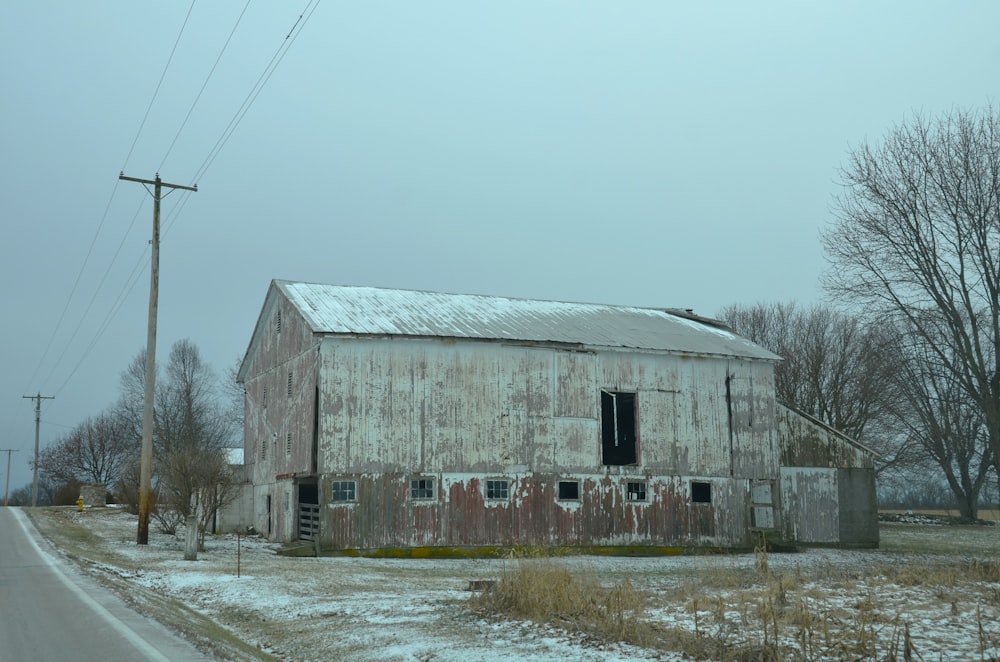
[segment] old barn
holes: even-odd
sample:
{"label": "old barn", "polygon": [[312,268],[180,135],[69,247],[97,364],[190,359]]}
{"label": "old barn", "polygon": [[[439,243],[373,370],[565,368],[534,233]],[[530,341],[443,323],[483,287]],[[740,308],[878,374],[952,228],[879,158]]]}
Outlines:
{"label": "old barn", "polygon": [[878,542],[871,454],[847,438],[775,402],[774,365],[780,358],[714,322],[683,311],[272,281],[238,376],[246,391],[245,463],[252,478],[254,527],[277,541],[314,540],[327,550],[526,545],[693,547],[750,547],[764,534],[774,541],[873,546]]}

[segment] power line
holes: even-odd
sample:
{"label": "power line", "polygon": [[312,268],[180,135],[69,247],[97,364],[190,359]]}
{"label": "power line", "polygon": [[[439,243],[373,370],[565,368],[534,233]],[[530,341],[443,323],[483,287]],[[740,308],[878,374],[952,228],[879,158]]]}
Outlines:
{"label": "power line", "polygon": [[[238,126],[319,5],[319,0],[310,0],[298,16],[265,68],[199,168],[193,181],[200,179],[210,167]],[[66,378],[56,391],[57,395],[64,389],[107,330],[138,282],[141,269],[150,261],[147,253],[139,259],[108,311],[101,325]],[[31,380],[33,382],[46,358],[73,299],[100,232],[108,215],[111,203],[118,189],[120,179],[113,188],[97,231],[60,318]],[[112,259],[65,348],[46,378],[45,383],[49,381],[69,349],[104,285],[139,214],[137,210]],[[228,47],[249,6],[248,0],[236,21],[217,58],[161,162],[165,163]],[[185,18],[125,160],[125,165],[129,162],[176,51],[194,7],[195,0],[192,1]],[[183,200],[173,209],[164,231],[165,236],[190,199],[188,191],[183,191]]]}
{"label": "power line", "polygon": [[[104,320],[79,359],[63,382],[55,391],[56,396],[63,390],[95,347],[97,343],[110,326],[134,288],[138,283],[143,272],[148,265],[150,257],[148,253],[143,252],[137,260],[133,268],[105,316]],[[162,236],[167,236],[175,220],[190,199],[190,191],[181,190],[182,197],[180,203],[170,211]]]}
{"label": "power line", "polygon": [[190,117],[213,75],[241,21],[251,1],[247,0],[245,5],[215,61],[179,128],[165,154],[157,171],[162,171],[167,159]]}
{"label": "power line", "polygon": [[185,18],[174,44],[146,110],[137,132],[121,169],[122,172],[127,166],[136,145],[144,127],[170,65],[193,9],[196,0],[192,0]]}
{"label": "power line", "polygon": [[[59,318],[53,329],[42,355],[29,381],[29,386],[33,384],[56,338],[76,293],[108,215],[120,181],[116,179],[95,233]],[[151,99],[125,159],[122,169],[126,166],[142,133],[144,127],[170,65],[173,57],[194,7],[195,0],[193,0],[189,8]],[[73,334],[49,375],[45,381],[49,379],[68,349],[89,309],[89,305]],[[101,289],[99,284],[91,300],[92,303]],[[114,264],[114,257],[108,269]]]}
{"label": "power line", "polygon": [[122,238],[103,275],[83,312],[63,350],[53,365],[50,371],[42,383],[43,385],[47,384],[69,350],[73,342],[80,330],[86,318],[92,309],[97,297],[108,277],[112,268],[116,261],[128,236],[133,228],[144,203],[144,200],[134,213],[131,221]]}
{"label": "power line", "polygon": [[310,0],[302,11],[244,100],[194,175],[191,181],[200,181],[253,104],[277,67],[319,5],[319,0]]}

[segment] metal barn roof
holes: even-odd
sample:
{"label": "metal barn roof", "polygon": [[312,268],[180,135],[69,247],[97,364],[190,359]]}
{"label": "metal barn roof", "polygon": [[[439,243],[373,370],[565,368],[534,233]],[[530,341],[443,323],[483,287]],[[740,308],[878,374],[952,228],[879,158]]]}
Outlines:
{"label": "metal barn roof", "polygon": [[496,296],[451,294],[431,292],[319,284],[276,280],[272,282],[300,312],[315,333],[436,337],[563,343],[591,346],[745,357],[768,360],[780,360],[778,356],[728,330],[660,309],[505,298]]}

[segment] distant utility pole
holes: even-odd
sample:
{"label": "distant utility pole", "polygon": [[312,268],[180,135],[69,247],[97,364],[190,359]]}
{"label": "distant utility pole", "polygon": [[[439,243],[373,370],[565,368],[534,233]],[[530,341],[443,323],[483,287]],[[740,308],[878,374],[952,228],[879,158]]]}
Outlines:
{"label": "distant utility pole", "polygon": [[33,478],[32,501],[32,508],[37,506],[38,477],[39,445],[40,412],[41,400],[46,399],[54,399],[54,396],[41,396],[39,393],[34,396],[22,396],[23,398],[35,400],[35,434],[34,455]]}
{"label": "distant utility pole", "polygon": [[145,368],[143,423],[140,465],[139,516],[137,535],[137,544],[144,545],[148,544],[148,533],[151,503],[152,448],[153,424],[153,407],[158,295],[159,264],[160,214],[161,191],[162,187],[187,190],[197,192],[197,185],[190,187],[162,182],[158,172],[153,180],[126,177],[122,171],[118,179],[144,184],[148,192],[150,184],[154,187],[151,193],[153,197],[153,225],[151,247],[151,270]]}
{"label": "distant utility pole", "polygon": [[8,456],[7,463],[6,481],[5,486],[4,507],[8,506],[9,500],[8,501],[9,489],[9,479],[10,473],[11,453],[14,452],[20,452],[16,449],[0,449],[0,452],[6,452]]}

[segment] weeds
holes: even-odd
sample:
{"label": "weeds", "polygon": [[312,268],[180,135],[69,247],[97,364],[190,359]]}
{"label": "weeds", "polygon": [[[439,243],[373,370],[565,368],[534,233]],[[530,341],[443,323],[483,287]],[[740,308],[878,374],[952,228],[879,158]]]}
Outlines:
{"label": "weeds", "polygon": [[650,638],[650,630],[642,616],[645,605],[642,597],[628,579],[608,589],[603,588],[592,576],[575,574],[558,561],[551,558],[519,559],[516,567],[474,599],[474,606],[477,610],[527,619],[585,633],[600,639],[644,645]]}
{"label": "weeds", "polygon": [[[881,659],[910,661],[923,659],[911,633],[910,622],[899,615],[887,616],[895,594],[900,609],[899,588],[919,587],[949,618],[960,619],[971,611],[962,604],[970,600],[969,587],[976,586],[981,603],[994,606],[1000,599],[1000,590],[991,585],[1000,580],[1000,564],[990,561],[936,562],[882,565],[876,568],[825,568],[808,578],[799,567],[793,572],[776,572],[765,545],[754,551],[752,569],[727,568],[680,582],[675,588],[643,593],[628,580],[604,589],[589,572],[571,572],[561,559],[521,559],[496,584],[476,598],[476,609],[482,613],[528,619],[607,641],[622,641],[655,650],[680,652],[693,659],[757,660]],[[974,622],[967,625],[977,630],[980,658],[995,656],[998,641],[977,605]],[[653,620],[649,614],[659,610],[675,614],[668,627]]]}

